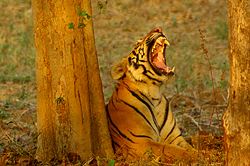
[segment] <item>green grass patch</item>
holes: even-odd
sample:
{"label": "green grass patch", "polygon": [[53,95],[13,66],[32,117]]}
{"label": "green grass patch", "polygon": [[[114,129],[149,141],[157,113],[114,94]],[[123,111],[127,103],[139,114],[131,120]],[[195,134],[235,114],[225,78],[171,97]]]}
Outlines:
{"label": "green grass patch", "polygon": [[0,28],[2,29],[0,33],[0,82],[4,83],[10,81],[18,83],[35,81],[35,53],[34,42],[33,27],[32,18],[31,1],[23,0],[19,0],[15,1],[14,0],[10,1],[0,1],[0,8],[5,9],[0,11],[0,16],[1,14],[0,21],[1,21]]}

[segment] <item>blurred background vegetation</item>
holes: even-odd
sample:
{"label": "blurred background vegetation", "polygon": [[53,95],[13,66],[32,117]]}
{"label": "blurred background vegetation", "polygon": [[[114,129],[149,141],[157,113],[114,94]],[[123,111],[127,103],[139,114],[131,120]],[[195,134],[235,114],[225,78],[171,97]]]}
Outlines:
{"label": "blurred background vegetation", "polygon": [[[166,51],[167,64],[172,67],[176,66],[176,76],[173,83],[166,85],[165,95],[172,100],[171,105],[176,116],[181,129],[185,135],[196,134],[199,128],[208,132],[221,133],[220,119],[226,108],[228,95],[229,81],[228,38],[228,27],[227,4],[227,0],[171,0],[167,1],[161,0],[116,0],[108,1],[107,5],[104,1],[92,0],[92,8],[93,12],[91,17],[94,22],[94,27],[96,47],[99,60],[100,73],[103,85],[103,90],[106,103],[112,95],[114,86],[116,81],[111,78],[109,73],[112,66],[117,62],[128,56],[136,41],[145,35],[154,28],[160,27],[167,36],[171,45]],[[31,0],[0,0],[0,104],[0,153],[6,151],[6,148],[23,149],[22,153],[34,154],[36,147],[36,78],[35,53],[33,27],[32,17]],[[206,40],[205,44],[211,65],[209,63],[201,49],[201,39],[199,30],[202,30]],[[210,68],[212,68],[214,83],[212,83],[211,72]]]}

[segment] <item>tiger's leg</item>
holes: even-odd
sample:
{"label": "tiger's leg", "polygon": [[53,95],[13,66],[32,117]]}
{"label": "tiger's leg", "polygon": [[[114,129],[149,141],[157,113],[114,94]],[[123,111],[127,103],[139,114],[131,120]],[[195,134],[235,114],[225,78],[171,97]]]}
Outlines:
{"label": "tiger's leg", "polygon": [[143,155],[145,154],[145,152],[153,151],[153,153],[156,157],[160,156],[164,158],[168,158],[171,157],[182,160],[189,161],[197,161],[198,157],[198,154],[196,150],[192,148],[183,148],[176,145],[164,144],[148,140],[145,142],[141,141],[143,142],[137,144],[133,146],[133,149],[129,149],[129,153],[133,155],[133,154],[137,155],[135,157],[136,159],[138,155],[139,156],[143,158],[148,156]]}

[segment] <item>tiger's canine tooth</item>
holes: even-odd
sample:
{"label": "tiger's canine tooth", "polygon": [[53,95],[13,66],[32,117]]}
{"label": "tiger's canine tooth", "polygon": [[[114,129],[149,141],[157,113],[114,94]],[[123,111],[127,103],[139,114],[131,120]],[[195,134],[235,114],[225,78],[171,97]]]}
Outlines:
{"label": "tiger's canine tooth", "polygon": [[158,39],[157,38],[156,42],[161,45],[162,45],[161,41]]}
{"label": "tiger's canine tooth", "polygon": [[172,67],[174,68],[170,71],[174,72],[175,71],[175,67]]}
{"label": "tiger's canine tooth", "polygon": [[152,51],[153,50],[154,50],[156,46],[156,43],[155,45],[154,43]]}
{"label": "tiger's canine tooth", "polygon": [[169,46],[171,44],[166,40],[164,40],[164,44],[165,44]]}
{"label": "tiger's canine tooth", "polygon": [[169,73],[169,67],[167,67],[167,73]]}

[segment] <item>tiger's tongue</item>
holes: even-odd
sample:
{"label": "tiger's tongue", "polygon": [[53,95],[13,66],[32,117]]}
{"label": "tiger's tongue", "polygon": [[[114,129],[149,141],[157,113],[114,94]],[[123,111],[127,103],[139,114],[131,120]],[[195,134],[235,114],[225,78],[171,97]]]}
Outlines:
{"label": "tiger's tongue", "polygon": [[153,59],[153,63],[157,68],[162,69],[165,71],[167,71],[167,67],[168,68],[165,64],[163,58],[163,54],[162,53],[158,53]]}

